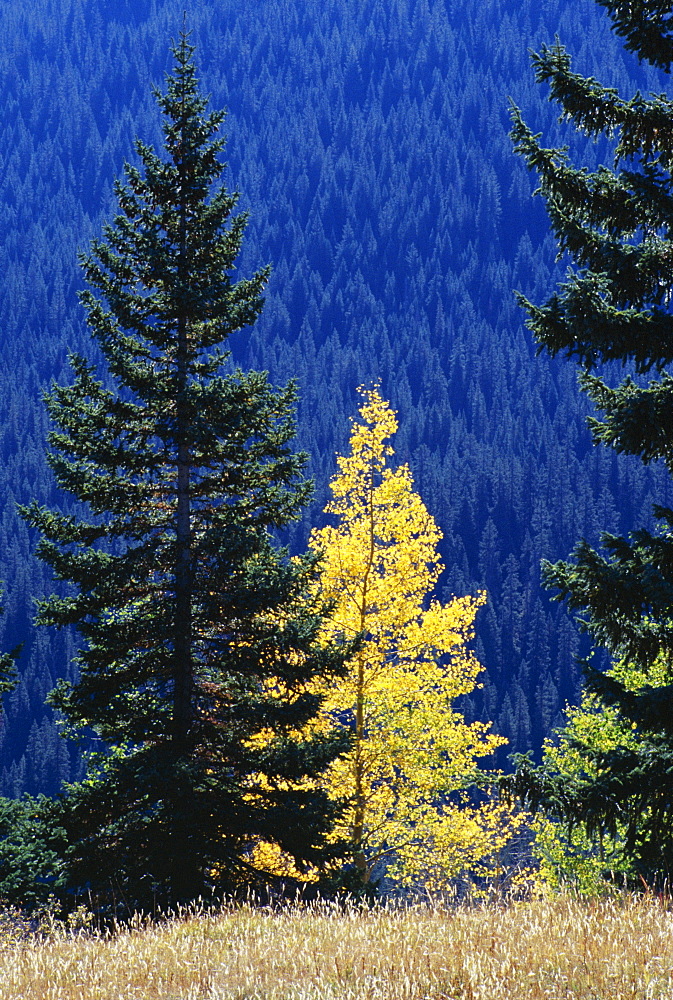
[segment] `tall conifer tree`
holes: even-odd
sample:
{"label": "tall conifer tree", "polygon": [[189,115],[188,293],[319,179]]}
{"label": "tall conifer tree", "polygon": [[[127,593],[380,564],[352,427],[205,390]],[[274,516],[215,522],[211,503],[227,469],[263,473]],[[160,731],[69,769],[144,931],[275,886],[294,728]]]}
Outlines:
{"label": "tall conifer tree", "polygon": [[[568,54],[559,43],[533,57],[538,83],[548,83],[564,119],[589,136],[617,137],[614,165],[591,172],[572,166],[565,150],[544,148],[516,111],[513,134],[517,150],[537,173],[560,251],[569,255],[575,266],[558,292],[542,307],[523,300],[534,335],[549,352],[574,358],[583,369],[580,382],[600,413],[590,421],[594,441],[649,462],[661,460],[673,474],[673,310],[673,101],[664,94],[623,99],[617,92],[573,72]],[[627,538],[604,534],[601,552],[581,541],[571,561],[543,567],[546,581],[579,617],[580,627],[617,660],[625,659],[647,675],[657,663],[658,679],[632,692],[615,675],[605,675],[586,662],[586,686],[637,728],[638,743],[604,752],[581,746],[591,766],[572,781],[525,768],[519,774],[519,786],[557,815],[585,822],[591,831],[626,829],[625,850],[643,872],[673,872],[673,509],[657,505],[658,531],[638,530]],[[628,49],[668,73],[673,57],[670,3],[598,0],[608,10]],[[616,360],[628,364],[631,371],[619,383],[598,373],[599,365]],[[669,665],[661,683],[661,662]]]}
{"label": "tall conifer tree", "polygon": [[63,818],[72,835],[72,879],[118,890],[130,906],[187,901],[211,889],[233,890],[256,875],[249,867],[249,844],[260,838],[277,843],[301,864],[321,861],[322,839],[334,807],[306,784],[334,757],[340,743],[329,736],[300,743],[290,737],[316,713],[320,700],[308,690],[311,680],[340,668],[341,654],[316,642],[323,611],[316,598],[314,557],[289,560],[269,534],[296,518],[311,489],[301,475],[304,456],[291,452],[295,389],[274,390],[264,373],[226,370],[228,336],[256,321],[268,270],[237,281],[232,277],[247,218],[233,213],[238,197],[220,186],[223,113],[209,113],[197,86],[192,48],[184,32],[174,49],[175,67],[164,94],[155,92],[163,117],[165,158],[137,141],[142,170],[126,166],[126,183],[115,186],[120,211],[81,262],[90,287],[82,296],[90,327],[106,361],[110,381],[104,385],[84,358],[73,356],[74,382],[52,390],[47,402],[53,422],[51,464],[59,484],[88,506],[90,517],[57,513],[33,504],[24,514],[42,535],[38,553],[75,592],[43,602],[38,615],[41,624],[77,627],[84,641],[78,683],[58,686],[51,699],[74,728],[91,727],[105,745],[84,784],[69,790]]}

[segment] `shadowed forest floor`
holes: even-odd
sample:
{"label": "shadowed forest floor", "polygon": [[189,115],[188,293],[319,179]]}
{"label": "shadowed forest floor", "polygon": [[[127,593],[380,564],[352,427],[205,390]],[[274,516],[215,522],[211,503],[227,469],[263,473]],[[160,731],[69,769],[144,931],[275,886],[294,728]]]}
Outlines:
{"label": "shadowed forest floor", "polygon": [[329,1000],[477,1000],[537,1000],[543,998],[582,1000],[664,1000],[673,996],[673,911],[659,900],[626,897],[608,900],[581,901],[565,898],[475,908],[345,909],[326,904],[275,911],[244,906],[207,915],[192,915],[157,925],[137,925],[112,935],[73,935],[57,927],[43,937],[22,937],[7,924],[0,940],[0,1000],[155,1000]]}

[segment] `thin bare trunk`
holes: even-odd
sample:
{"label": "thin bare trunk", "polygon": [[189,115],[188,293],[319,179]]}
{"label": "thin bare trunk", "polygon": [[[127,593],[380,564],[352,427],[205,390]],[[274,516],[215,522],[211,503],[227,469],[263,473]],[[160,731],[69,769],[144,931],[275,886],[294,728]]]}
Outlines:
{"label": "thin bare trunk", "polygon": [[[366,799],[364,785],[365,769],[364,752],[365,730],[365,672],[366,666],[363,654],[359,652],[356,694],[355,729],[355,758],[354,762],[355,792],[355,804],[352,836],[355,853],[355,863],[363,883],[368,883],[371,874],[364,850],[364,841],[366,810]],[[360,609],[360,631],[365,633],[368,608],[367,592],[370,574],[373,566],[375,549],[375,526],[373,497],[374,487],[372,470],[369,499],[369,547],[368,558],[363,579],[362,595]]]}

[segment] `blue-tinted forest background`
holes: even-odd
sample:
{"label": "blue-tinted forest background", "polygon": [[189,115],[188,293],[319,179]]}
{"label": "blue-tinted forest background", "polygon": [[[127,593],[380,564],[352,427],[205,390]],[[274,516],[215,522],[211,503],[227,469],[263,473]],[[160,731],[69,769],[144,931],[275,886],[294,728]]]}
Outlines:
{"label": "blue-tinted forest background", "polygon": [[[579,692],[578,635],[569,617],[540,587],[539,559],[566,556],[578,539],[651,522],[651,500],[672,503],[664,472],[592,447],[572,363],[537,355],[512,289],[541,302],[563,274],[533,182],[508,141],[508,96],[551,142],[568,141],[590,168],[611,155],[606,147],[568,138],[533,77],[527,52],[558,34],[574,55],[576,68],[624,91],[662,89],[662,82],[624,53],[604,12],[591,0],[214,0],[186,5],[202,83],[214,107],[228,106],[228,180],[251,218],[239,267],[243,275],[272,262],[266,306],[259,324],[232,344],[234,359],[245,367],[268,369],[276,383],[298,380],[298,442],[309,452],[316,499],[289,541],[297,549],[320,520],[337,451],[345,450],[359,384],[376,380],[399,413],[396,458],[410,463],[419,492],[444,532],[442,597],[487,589],[490,601],[478,616],[476,648],[485,670],[482,689],[463,706],[470,716],[488,719],[511,741],[508,750],[536,749]],[[59,676],[72,676],[73,637],[32,628],[33,599],[53,589],[46,570],[32,555],[35,540],[15,512],[16,502],[71,503],[54,488],[43,454],[48,421],[40,397],[53,379],[68,380],[68,350],[95,357],[75,294],[82,285],[76,259],[115,207],[111,185],[133,153],[134,137],[161,144],[159,114],[151,92],[170,64],[169,45],[182,27],[185,0],[0,0],[0,574],[6,585],[0,644],[4,650],[23,640],[20,686],[7,698],[0,730],[0,794],[51,793],[81,773],[80,749],[59,738],[58,722],[43,700]]]}

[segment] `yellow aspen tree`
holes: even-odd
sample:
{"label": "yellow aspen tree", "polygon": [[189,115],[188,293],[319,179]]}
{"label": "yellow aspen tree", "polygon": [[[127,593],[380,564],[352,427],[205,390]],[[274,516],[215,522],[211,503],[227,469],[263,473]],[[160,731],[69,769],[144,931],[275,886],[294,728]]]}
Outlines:
{"label": "yellow aspen tree", "polygon": [[327,689],[322,711],[324,724],[336,722],[353,732],[352,750],[332,763],[322,779],[335,798],[346,795],[350,804],[334,835],[349,840],[361,881],[369,881],[376,865],[384,860],[401,884],[429,884],[440,888],[469,869],[481,874],[509,837],[517,822],[504,804],[469,805],[466,789],[482,775],[476,763],[507,741],[479,721],[468,725],[452,703],[475,688],[481,666],[469,648],[476,612],[485,600],[485,594],[455,598],[444,604],[430,597],[443,568],[436,550],[442,534],[416,491],[408,465],[391,468],[391,437],[397,429],[396,414],[375,388],[360,388],[364,402],[353,424],[348,455],[337,457],[338,471],[331,481],[332,498],[325,509],[334,523],[311,533],[310,547],[322,553],[322,589],[333,608],[324,639],[362,637],[359,648],[350,661],[348,675]]}

